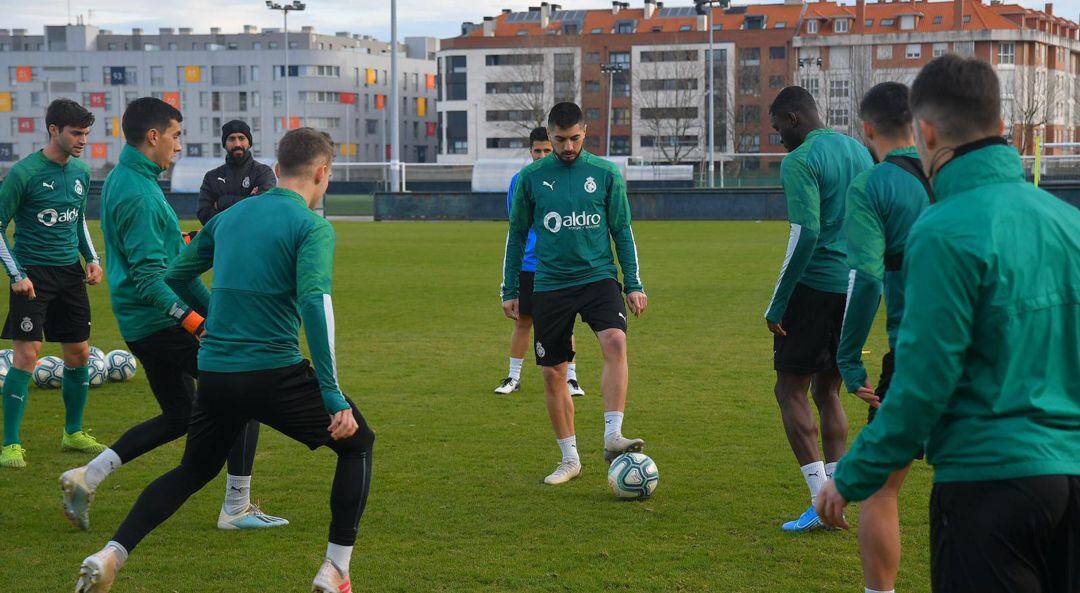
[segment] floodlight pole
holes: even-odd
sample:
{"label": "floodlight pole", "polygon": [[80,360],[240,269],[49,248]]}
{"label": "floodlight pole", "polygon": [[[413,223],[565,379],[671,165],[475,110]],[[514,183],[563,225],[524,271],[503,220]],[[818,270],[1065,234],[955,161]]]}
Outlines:
{"label": "floodlight pole", "polygon": [[294,0],[291,4],[284,5],[276,3],[271,0],[267,0],[266,6],[272,10],[278,10],[282,12],[283,16],[284,48],[284,61],[285,97],[285,106],[286,114],[283,128],[287,131],[290,127],[291,121],[291,106],[289,90],[289,53],[288,30],[287,19],[289,11],[302,11],[306,9],[306,4],[298,0]]}
{"label": "floodlight pole", "polygon": [[389,116],[391,123],[390,137],[391,151],[390,159],[391,175],[391,192],[397,192],[401,191],[400,139],[398,76],[397,17],[396,0],[391,0],[391,83]]}
{"label": "floodlight pole", "polygon": [[709,188],[715,188],[715,65],[713,11],[710,5],[708,16],[709,42],[709,79],[708,84],[709,88],[708,123],[708,160]]}
{"label": "floodlight pole", "polygon": [[612,118],[613,74],[624,71],[621,63],[606,63],[601,66],[601,73],[608,75],[609,81],[608,90],[607,113],[606,139],[605,148],[605,156],[611,156],[611,131],[613,116]]}

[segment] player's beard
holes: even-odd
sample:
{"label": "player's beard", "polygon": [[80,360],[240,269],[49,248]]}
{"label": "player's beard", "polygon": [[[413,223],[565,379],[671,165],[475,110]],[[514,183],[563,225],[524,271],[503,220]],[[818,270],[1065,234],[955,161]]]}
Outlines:
{"label": "player's beard", "polygon": [[556,153],[558,159],[566,164],[571,164],[578,159],[583,148],[578,148],[573,154],[568,156],[561,152]]}
{"label": "player's beard", "polygon": [[58,143],[62,151],[67,155],[72,158],[79,158],[81,154],[85,148],[85,144],[81,149],[76,148],[77,144],[68,144],[62,139],[58,139]]}

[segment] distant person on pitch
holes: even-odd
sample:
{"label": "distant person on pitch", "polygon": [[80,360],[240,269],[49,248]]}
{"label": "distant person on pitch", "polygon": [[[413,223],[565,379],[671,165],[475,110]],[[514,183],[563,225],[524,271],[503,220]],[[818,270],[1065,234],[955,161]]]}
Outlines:
{"label": "distant person on pitch", "polygon": [[[509,374],[495,390],[495,393],[505,395],[519,390],[521,385],[521,373],[525,354],[530,344],[530,334],[533,328],[532,307],[532,297],[537,260],[535,249],[536,243],[536,233],[530,228],[519,278],[519,315],[515,321],[511,337]],[[530,155],[535,162],[552,153],[552,145],[545,127],[537,127],[530,132]],[[575,363],[572,357],[568,364],[567,381],[571,396],[576,397],[586,394],[578,383]],[[512,177],[507,198],[507,206],[508,214],[512,209],[512,202],[519,173]],[[571,347],[573,350],[574,344],[572,337]]]}
{"label": "distant person on pitch", "polygon": [[[515,320],[519,317],[519,275],[529,229],[536,231],[538,260],[533,298],[536,363],[543,367],[547,409],[563,459],[543,482],[559,485],[579,476],[582,466],[576,444],[573,403],[567,382],[567,363],[575,357],[571,340],[577,315],[596,333],[604,358],[601,387],[604,410],[604,459],[609,463],[623,452],[643,450],[644,440],[623,437],[622,428],[628,385],[626,303],[636,317],[644,313],[648,303],[638,272],[637,250],[631,224],[624,179],[616,166],[583,150],[586,128],[581,108],[571,102],[556,103],[548,115],[548,129],[555,152],[529,165],[519,173],[512,204],[505,257],[502,293],[504,315]],[[619,284],[612,243],[617,252],[626,288]]]}
{"label": "distant person on pitch", "polygon": [[200,191],[197,210],[197,218],[205,225],[212,217],[244,199],[264,192],[276,186],[277,180],[271,168],[255,160],[251,151],[254,143],[250,128],[247,123],[240,120],[231,120],[222,126],[222,145],[226,151],[225,164],[206,173]]}

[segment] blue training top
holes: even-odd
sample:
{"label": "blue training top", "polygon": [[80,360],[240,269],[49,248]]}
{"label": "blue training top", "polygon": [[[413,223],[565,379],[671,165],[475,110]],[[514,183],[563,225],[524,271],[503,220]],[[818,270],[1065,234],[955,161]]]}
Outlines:
{"label": "blue training top", "polygon": [[[523,257],[523,263],[521,269],[524,272],[535,272],[538,264],[538,259],[536,255],[536,235],[535,230],[530,228]],[[507,209],[509,214],[511,208],[517,180],[519,174],[515,174],[511,181],[507,198]]]}

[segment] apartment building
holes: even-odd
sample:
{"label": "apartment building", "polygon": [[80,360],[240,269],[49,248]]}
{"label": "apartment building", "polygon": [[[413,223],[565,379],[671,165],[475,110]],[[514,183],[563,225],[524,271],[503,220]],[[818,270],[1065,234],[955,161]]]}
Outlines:
{"label": "apartment building", "polygon": [[1032,154],[1036,135],[1048,142],[1080,141],[1080,24],[1054,15],[1052,3],[1040,11],[994,0],[987,5],[976,0],[954,0],[941,2],[905,1],[868,3],[858,0],[852,7],[823,2],[808,5],[794,42],[796,57],[795,81],[813,91],[833,127],[858,134],[857,101],[873,85],[890,79],[910,83],[925,62],[948,52],[976,56],[993,64],[1000,77],[1006,133],[1022,153]]}
{"label": "apartment building", "polygon": [[[872,85],[888,79],[910,83],[925,62],[948,51],[979,56],[994,63],[1002,77],[1004,109],[1010,135],[1022,151],[1031,152],[1036,133],[1049,141],[1080,140],[1078,24],[1053,15],[1051,4],[1038,11],[996,1],[966,0],[838,3],[789,1],[712,10],[716,89],[714,100],[716,152],[784,152],[778,137],[771,128],[767,109],[778,90],[790,84],[804,85],[815,95],[830,126],[858,136],[857,101]],[[577,100],[583,107],[588,125],[587,149],[601,155],[632,155],[656,162],[700,163],[707,155],[708,18],[697,15],[693,6],[671,7],[648,0],[639,9],[616,1],[610,10],[573,10],[545,2],[524,12],[503,11],[478,23],[463,22],[461,36],[442,40],[438,58],[439,162],[455,163],[518,155],[525,146],[528,128],[542,121],[542,112],[559,100]],[[623,70],[608,75],[612,65]]]}
{"label": "apartment building", "polygon": [[[291,127],[310,126],[330,133],[338,147],[340,160],[375,162],[388,160],[390,135],[387,128],[391,83],[399,86],[401,161],[434,163],[436,150],[435,97],[435,38],[409,38],[399,46],[399,81],[390,81],[390,45],[370,37],[342,32],[332,35],[318,34],[310,27],[288,32],[289,64],[285,69],[285,32],[246,26],[241,33],[224,33],[215,27],[206,34],[186,29],[163,28],[153,34],[137,29],[122,35],[85,24],[46,27],[43,35],[30,35],[24,30],[0,29],[0,170],[41,147],[48,141],[43,112],[52,98],[67,97],[80,102],[94,113],[96,121],[84,159],[100,173],[116,162],[123,142],[120,119],[127,104],[141,96],[156,96],[178,107],[184,115],[183,157],[224,157],[220,141],[220,124],[235,118],[247,121],[253,129],[255,156],[271,157],[278,140]],[[289,114],[286,118],[285,78],[288,74]]]}

